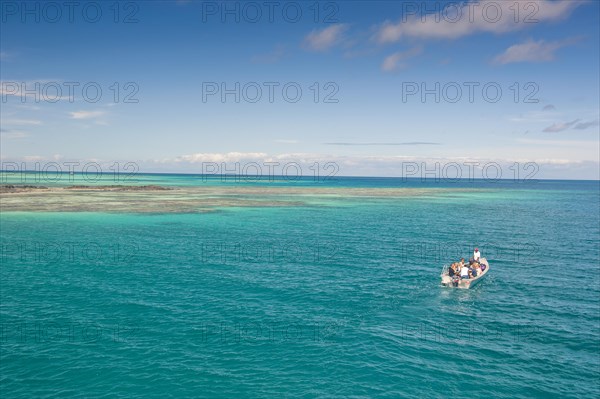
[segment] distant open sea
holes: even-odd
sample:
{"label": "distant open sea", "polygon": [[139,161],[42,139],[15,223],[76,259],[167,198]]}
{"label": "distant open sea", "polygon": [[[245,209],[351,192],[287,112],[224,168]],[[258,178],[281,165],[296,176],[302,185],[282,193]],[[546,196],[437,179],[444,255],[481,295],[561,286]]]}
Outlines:
{"label": "distant open sea", "polygon": [[[137,174],[135,184],[177,188],[213,187],[209,200],[233,200],[217,190],[241,187],[264,188],[264,194],[253,191],[253,206],[218,205],[205,212],[76,212],[2,211],[0,218],[0,398],[268,398],[600,398],[600,183],[596,181],[445,181],[392,178],[339,178],[319,182],[312,179],[252,182],[187,175]],[[491,264],[489,275],[471,291],[440,288],[441,266],[470,255],[476,245]],[[65,177],[54,183],[29,181],[25,183],[52,186],[92,183]],[[93,184],[114,184],[108,178]],[[169,194],[177,201],[176,189]]]}

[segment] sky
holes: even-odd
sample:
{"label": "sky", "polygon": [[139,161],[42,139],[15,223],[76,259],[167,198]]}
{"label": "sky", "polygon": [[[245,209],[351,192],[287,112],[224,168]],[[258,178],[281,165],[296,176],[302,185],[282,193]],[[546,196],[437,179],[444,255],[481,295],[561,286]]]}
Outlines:
{"label": "sky", "polygon": [[490,162],[500,166],[504,179],[534,171],[537,178],[599,179],[600,144],[599,111],[600,2],[568,0],[479,1],[297,1],[217,2],[207,1],[39,2],[1,1],[0,50],[0,153],[3,164],[15,162],[30,170],[36,165],[95,162],[106,167],[115,163],[135,163],[142,172],[202,173],[210,162],[233,170],[240,165],[296,162],[304,167],[334,163],[340,176],[401,176],[407,173],[406,164],[418,165],[419,172],[430,170],[445,173],[444,165],[477,163],[477,173],[483,173]]}

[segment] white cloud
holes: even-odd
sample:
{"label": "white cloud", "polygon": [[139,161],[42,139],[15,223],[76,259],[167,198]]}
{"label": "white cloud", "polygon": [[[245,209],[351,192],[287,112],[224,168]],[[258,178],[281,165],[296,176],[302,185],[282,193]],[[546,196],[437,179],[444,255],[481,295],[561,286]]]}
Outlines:
{"label": "white cloud", "polygon": [[[300,166],[303,176],[313,176],[315,162],[319,163],[325,176],[335,170],[334,176],[378,176],[399,177],[403,176],[403,164],[410,163],[417,168],[416,174],[407,176],[419,178],[423,173],[429,173],[427,178],[431,179],[431,169],[435,170],[437,165],[456,163],[462,168],[462,178],[474,177],[482,179],[485,165],[495,161],[505,172],[502,178],[512,178],[512,171],[516,162],[523,164],[534,161],[539,167],[539,173],[531,178],[599,179],[600,166],[598,156],[592,152],[585,158],[581,154],[581,148],[598,148],[598,141],[546,140],[534,140],[522,139],[517,142],[537,147],[555,148],[557,156],[539,156],[504,158],[472,157],[437,157],[360,155],[342,155],[315,153],[292,153],[276,154],[254,153],[218,153],[196,154],[158,160],[136,160],[140,172],[198,173],[205,170],[197,164],[203,162],[214,162],[218,163],[216,172],[233,173],[246,170],[249,175],[255,174],[256,169],[248,166],[248,162],[256,162],[261,169],[263,176],[274,175],[279,176],[286,166],[293,162]],[[58,158],[52,155],[44,156],[35,155],[26,157],[6,158],[5,161],[49,161]],[[79,163],[95,162],[108,169],[116,160],[89,159],[76,159]],[[288,175],[296,175],[296,168],[289,168]],[[267,162],[278,162],[278,165],[268,166]],[[241,163],[236,167],[235,162]]]}
{"label": "white cloud", "polygon": [[[228,153],[200,153],[189,155],[183,155],[174,159],[165,159],[154,162],[165,163],[178,163],[187,162],[192,164],[204,162],[264,162],[279,162],[283,164],[287,162],[296,162],[302,165],[310,166],[317,162],[321,163],[334,162],[340,165],[371,166],[391,164],[398,164],[404,162],[431,163],[456,162],[460,164],[479,163],[476,167],[480,169],[488,162],[511,165],[515,162],[562,163],[584,162],[580,160],[574,161],[569,159],[539,158],[493,158],[481,157],[477,158],[471,157],[423,157],[403,155],[340,155],[316,153],[283,153],[277,154],[230,152]],[[517,139],[520,143],[559,145],[586,145],[598,144],[598,141],[554,140]]]}
{"label": "white cloud", "polygon": [[418,46],[403,52],[396,52],[385,58],[383,62],[381,67],[383,71],[390,72],[395,70],[399,68],[405,68],[407,65],[405,61],[418,55],[422,53],[423,50],[422,47]]}
{"label": "white cloud", "polygon": [[23,119],[1,119],[3,125],[42,125],[42,121],[37,120]]}
{"label": "white cloud", "polygon": [[[579,146],[577,147],[586,146],[599,146],[599,141],[581,140],[554,140],[532,139],[517,139],[518,142],[525,144],[530,144],[541,145],[562,147],[563,146]],[[568,160],[563,160],[563,163],[567,163],[571,161]],[[552,163],[547,160],[546,159],[545,162]]]}
{"label": "white cloud", "polygon": [[515,18],[515,1],[482,0],[477,2],[450,3],[450,5],[434,13],[423,15],[406,15],[396,23],[388,21],[378,28],[374,39],[380,43],[391,43],[406,38],[439,39],[455,39],[480,32],[499,33],[505,33],[533,26],[539,22],[558,20],[569,15],[569,13],[582,2],[569,0],[519,0],[520,5],[518,18]]}
{"label": "white cloud", "polygon": [[24,131],[20,130],[4,129],[0,129],[0,137],[5,140],[18,139],[28,137],[28,133]]}
{"label": "white cloud", "polygon": [[177,162],[188,162],[192,163],[213,162],[229,162],[252,161],[259,161],[264,159],[267,155],[266,153],[252,153],[232,152],[227,153],[199,153],[187,155],[183,155],[174,160]]}
{"label": "white cloud", "polygon": [[584,130],[590,127],[597,126],[599,126],[599,120],[594,120],[596,121],[592,121],[579,123],[573,127],[575,128],[573,129],[580,130]]}
{"label": "white cloud", "polygon": [[[442,157],[438,158],[396,155],[383,156],[375,155],[344,155],[309,153],[289,153],[275,154],[253,153],[215,153],[211,154],[196,154],[187,167],[184,163],[178,162],[179,168],[186,169],[191,167],[192,171],[197,171],[196,162],[214,162],[218,163],[219,170],[223,170],[222,162],[226,163],[227,169],[235,169],[234,162],[241,162],[239,167],[242,171],[245,167],[244,162],[257,162],[262,169],[263,175],[267,175],[267,162],[279,162],[273,169],[275,174],[280,174],[284,166],[293,162],[300,166],[301,170],[309,175],[312,167],[316,161],[321,165],[333,164],[338,166],[325,172],[330,172],[336,168],[336,176],[402,176],[403,166],[407,163],[416,164],[418,168],[426,169],[425,164],[430,170],[436,165],[442,165],[450,162],[459,164],[463,168],[462,177],[467,178],[473,162],[477,163],[474,172],[476,177],[483,177],[483,166],[490,162],[495,162],[501,166],[502,170],[509,171],[513,168],[515,162],[525,163],[533,162],[538,164],[540,172],[535,178],[597,178],[599,169],[598,158],[573,160],[568,157],[526,158],[504,158]],[[562,148],[566,145],[576,150],[581,147],[598,146],[598,141],[564,142],[538,141],[530,143],[540,147],[541,143],[557,148]],[[165,160],[167,165],[173,161]],[[412,177],[420,177],[420,174]]]}
{"label": "white cloud", "polygon": [[542,40],[537,41],[529,40],[526,42],[514,45],[505,50],[505,52],[495,57],[493,62],[496,64],[505,64],[523,62],[545,62],[555,60],[555,52],[559,49],[573,43],[573,40],[568,40],[549,42]]}
{"label": "white cloud", "polygon": [[296,144],[300,141],[293,139],[278,139],[274,141],[278,142],[276,143],[291,144]]}
{"label": "white cloud", "polygon": [[314,30],[305,37],[304,42],[304,47],[312,51],[326,51],[342,41],[343,34],[348,28],[348,24],[335,24],[322,30]]}
{"label": "white cloud", "polygon": [[570,128],[578,122],[580,121],[578,119],[570,122],[565,122],[555,123],[548,127],[543,130],[543,132],[551,132],[551,133],[564,131]]}
{"label": "white cloud", "polygon": [[106,115],[105,111],[77,111],[73,112],[70,112],[70,118],[73,119],[92,119],[100,117]]}
{"label": "white cloud", "polygon": [[18,105],[14,105],[15,108],[24,109],[28,111],[36,111],[41,110],[41,107],[40,107],[36,105],[24,104],[20,104]]}

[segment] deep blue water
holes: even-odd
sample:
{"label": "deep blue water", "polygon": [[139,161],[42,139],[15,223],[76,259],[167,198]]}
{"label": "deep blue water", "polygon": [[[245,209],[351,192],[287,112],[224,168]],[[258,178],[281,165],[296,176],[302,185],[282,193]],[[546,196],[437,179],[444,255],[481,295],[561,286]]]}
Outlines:
{"label": "deep blue water", "polygon": [[[285,207],[221,208],[215,212],[196,214],[142,214],[7,212],[1,214],[0,322],[1,328],[0,388],[2,397],[249,397],[401,397],[600,398],[600,182],[579,181],[495,182],[484,181],[438,182],[413,179],[338,178],[334,181],[269,182],[251,183],[271,187],[295,185],[308,189],[306,206]],[[439,273],[443,264],[469,254],[477,245],[492,265],[486,280],[470,291],[440,288]],[[328,197],[309,193],[312,187],[431,188],[431,195],[410,196]],[[246,184],[186,175],[139,175],[136,184],[168,184],[177,186]],[[435,188],[463,189],[438,194]]]}

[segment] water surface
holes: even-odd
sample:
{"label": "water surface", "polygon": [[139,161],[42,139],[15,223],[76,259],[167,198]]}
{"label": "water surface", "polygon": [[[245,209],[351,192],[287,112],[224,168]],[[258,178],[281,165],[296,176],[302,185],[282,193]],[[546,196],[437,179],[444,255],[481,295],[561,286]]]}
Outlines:
{"label": "water surface", "polygon": [[[584,398],[599,397],[600,357],[600,206],[599,183],[562,181],[512,182],[461,181],[457,183],[394,179],[340,178],[335,181],[230,182],[185,175],[138,175],[135,184],[170,186],[171,191],[149,192],[56,191],[72,184],[100,185],[108,182],[26,182],[50,187],[51,194],[20,195],[2,194],[0,293],[1,350],[0,379],[3,397],[409,397],[529,397]],[[468,254],[477,245],[493,267],[485,281],[470,291],[440,289],[439,274],[442,264]]]}

